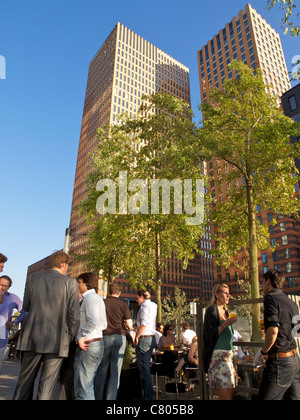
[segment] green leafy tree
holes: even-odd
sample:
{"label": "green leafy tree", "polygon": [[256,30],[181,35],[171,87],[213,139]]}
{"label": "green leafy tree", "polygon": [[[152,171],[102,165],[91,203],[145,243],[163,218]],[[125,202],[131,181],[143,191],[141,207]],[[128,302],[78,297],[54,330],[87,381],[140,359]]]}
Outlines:
{"label": "green leafy tree", "polygon": [[295,10],[296,6],[294,1],[292,0],[268,0],[267,4],[268,4],[270,10],[277,4],[278,4],[284,15],[282,19],[281,18],[282,25],[285,29],[285,33],[286,35],[289,31],[291,35],[291,36],[295,36],[298,37],[300,33],[300,27],[298,26],[291,20],[294,15],[295,18]]}
{"label": "green leafy tree", "polygon": [[[134,233],[132,229],[135,217],[134,215],[129,214],[125,217],[117,214],[107,212],[104,216],[99,217],[96,205],[100,194],[97,190],[97,185],[98,181],[108,179],[113,180],[116,187],[119,181],[119,170],[128,171],[130,177],[133,163],[135,159],[135,154],[132,148],[132,142],[129,137],[121,134],[113,127],[99,130],[98,134],[99,142],[99,147],[93,158],[93,162],[89,168],[88,185],[88,197],[85,201],[81,203],[81,213],[86,214],[86,222],[89,226],[89,230],[82,253],[75,256],[77,260],[84,262],[87,269],[97,272],[101,271],[103,276],[109,283],[123,272],[124,259],[128,252],[128,243],[136,243]],[[136,272],[140,268],[141,260],[139,257],[136,266]],[[108,200],[118,200],[118,195],[109,197]],[[132,282],[133,285],[141,285],[141,281],[136,283]]]}
{"label": "green leafy tree", "polygon": [[[239,296],[235,299],[240,300],[245,300],[249,299],[250,300],[252,298],[251,293],[251,284],[242,280],[237,280],[237,284],[239,292]],[[252,319],[252,309],[251,305],[247,304],[239,305],[236,306],[238,317],[247,319],[250,329],[251,331]],[[260,296],[262,299],[263,295],[262,290],[260,290]]]}
{"label": "green leafy tree", "polygon": [[[233,258],[242,247],[249,249],[252,298],[259,298],[258,257],[258,249],[264,249],[269,246],[268,239],[269,234],[267,228],[259,223],[256,218],[257,204],[266,209],[272,208],[275,213],[292,214],[296,213],[299,204],[295,198],[295,178],[296,170],[294,158],[300,155],[297,146],[289,142],[290,137],[300,130],[276,105],[276,100],[266,92],[262,76],[259,70],[256,76],[244,63],[232,62],[232,70],[237,72],[237,79],[225,81],[223,91],[212,89],[208,104],[202,104],[204,122],[200,134],[201,141],[200,146],[205,146],[208,157],[215,158],[229,167],[221,176],[220,182],[226,182],[230,187],[224,200],[212,207],[211,222],[217,226],[217,260],[227,267],[233,262]],[[254,339],[258,326],[259,306],[253,305],[253,313]]]}
{"label": "green leafy tree", "polygon": [[[149,285],[155,289],[158,306],[158,320],[161,320],[161,301],[162,271],[166,258],[174,257],[183,261],[183,268],[187,267],[188,261],[194,258],[194,252],[201,252],[199,248],[199,239],[203,234],[203,226],[201,222],[203,215],[203,192],[198,187],[197,180],[203,179],[203,172],[200,155],[195,155],[194,145],[196,128],[192,120],[192,111],[186,103],[169,95],[156,94],[144,98],[144,102],[134,120],[124,115],[119,123],[98,132],[99,146],[90,169],[88,197],[82,205],[82,210],[87,216],[87,220],[90,225],[90,231],[84,256],[79,257],[102,269],[106,277],[114,276],[118,272],[123,271],[130,284],[135,287],[145,287]],[[126,173],[126,187],[127,193],[125,215],[117,204],[113,210],[99,216],[97,212],[97,203],[119,203],[120,195],[120,173]],[[162,180],[170,182],[174,187],[160,192],[158,201],[153,202],[153,182]],[[116,189],[99,190],[97,187],[99,180],[112,179]],[[185,193],[190,189],[190,202],[185,202]],[[198,223],[192,214],[195,210],[199,218]],[[181,194],[174,184],[183,186]],[[185,184],[185,180],[193,180],[189,187]],[[199,213],[196,209],[197,202],[200,206]]]}
{"label": "green leafy tree", "polygon": [[190,316],[190,306],[188,302],[187,304],[185,292],[179,288],[175,286],[174,292],[175,300],[169,295],[167,295],[162,304],[164,310],[163,317],[164,323],[175,322],[176,331],[178,331],[178,327]]}

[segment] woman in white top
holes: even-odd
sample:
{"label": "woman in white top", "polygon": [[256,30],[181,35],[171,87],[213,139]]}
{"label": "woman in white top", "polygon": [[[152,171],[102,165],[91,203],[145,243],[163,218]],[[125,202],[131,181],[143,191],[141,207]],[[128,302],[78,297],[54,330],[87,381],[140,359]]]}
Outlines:
{"label": "woman in white top", "polygon": [[196,335],[196,333],[192,330],[190,329],[190,325],[186,322],[181,324],[182,332],[182,340],[184,345],[190,346],[192,343],[193,339]]}

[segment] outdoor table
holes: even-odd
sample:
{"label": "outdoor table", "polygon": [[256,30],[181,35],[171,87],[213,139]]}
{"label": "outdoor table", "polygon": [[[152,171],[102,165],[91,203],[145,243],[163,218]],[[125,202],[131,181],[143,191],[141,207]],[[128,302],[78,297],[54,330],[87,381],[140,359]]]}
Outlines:
{"label": "outdoor table", "polygon": [[162,376],[172,378],[174,377],[177,397],[179,399],[178,387],[177,378],[174,372],[176,366],[183,353],[183,349],[178,347],[173,350],[168,349],[164,351],[159,351],[158,349],[154,349],[152,353],[152,357],[151,366],[153,366],[156,371],[151,374],[155,374],[155,380],[156,398],[158,401],[158,376]]}

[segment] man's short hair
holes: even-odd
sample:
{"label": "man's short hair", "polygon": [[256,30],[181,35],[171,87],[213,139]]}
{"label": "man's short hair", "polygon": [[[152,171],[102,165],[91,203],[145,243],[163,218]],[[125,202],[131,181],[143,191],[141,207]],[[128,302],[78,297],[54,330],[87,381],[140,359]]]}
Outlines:
{"label": "man's short hair", "polygon": [[12,283],[12,279],[8,276],[6,275],[4,275],[0,277],[0,281],[2,279],[8,280],[6,281],[9,281],[10,285],[9,287],[11,287]]}
{"label": "man's short hair", "polygon": [[91,272],[87,272],[89,273],[83,273],[78,276],[77,280],[81,279],[86,285],[88,290],[93,289],[95,289],[96,292],[98,292],[98,282],[99,278],[98,277],[95,273]]}
{"label": "man's short hair", "polygon": [[66,253],[63,251],[57,251],[50,256],[50,267],[53,268],[61,268],[61,264],[65,263],[68,264],[70,260],[70,256]]}
{"label": "man's short hair", "polygon": [[115,295],[120,293],[121,291],[121,286],[120,284],[116,282],[112,282],[109,286],[109,295]]}
{"label": "man's short hair", "polygon": [[284,274],[277,270],[268,270],[263,276],[264,279],[267,280],[269,279],[270,280],[273,287],[274,288],[283,289],[285,280]]}
{"label": "man's short hair", "polygon": [[149,292],[147,291],[141,290],[137,292],[137,294],[139,297],[143,296],[146,300],[151,298],[151,296]]}
{"label": "man's short hair", "polygon": [[8,259],[7,258],[6,256],[0,253],[0,263],[6,263]]}

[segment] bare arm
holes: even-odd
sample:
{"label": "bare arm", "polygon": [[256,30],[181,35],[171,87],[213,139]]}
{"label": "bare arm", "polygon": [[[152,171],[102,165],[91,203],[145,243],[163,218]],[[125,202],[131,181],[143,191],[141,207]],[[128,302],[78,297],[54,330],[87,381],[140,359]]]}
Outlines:
{"label": "bare arm", "polygon": [[272,348],[275,343],[277,339],[279,330],[278,327],[269,327],[266,333],[265,342],[265,343],[262,350],[266,353]]}
{"label": "bare arm", "polygon": [[140,325],[140,326],[137,332],[136,333],[135,341],[135,345],[137,345],[140,337],[144,334],[143,333],[145,330],[147,326],[145,325]]}
{"label": "bare arm", "polygon": [[129,319],[125,320],[125,325],[127,329],[131,330],[133,328],[133,324],[132,319]]}
{"label": "bare arm", "polygon": [[[278,327],[269,327],[267,330],[265,338],[265,342],[263,347],[262,350],[265,353],[267,353],[272,347],[273,346],[277,339],[279,330]],[[261,354],[259,358],[260,363],[263,364],[268,359],[268,355],[263,355]]]}
{"label": "bare arm", "polygon": [[198,341],[196,337],[195,337],[192,342],[188,355],[188,361],[193,364],[197,366],[199,365],[199,364],[198,360],[194,357],[196,352],[198,351]]}
{"label": "bare arm", "polygon": [[223,323],[218,327],[218,335],[222,334],[227,327],[231,325],[232,325],[237,322],[237,317],[233,317],[235,318],[229,318]]}

